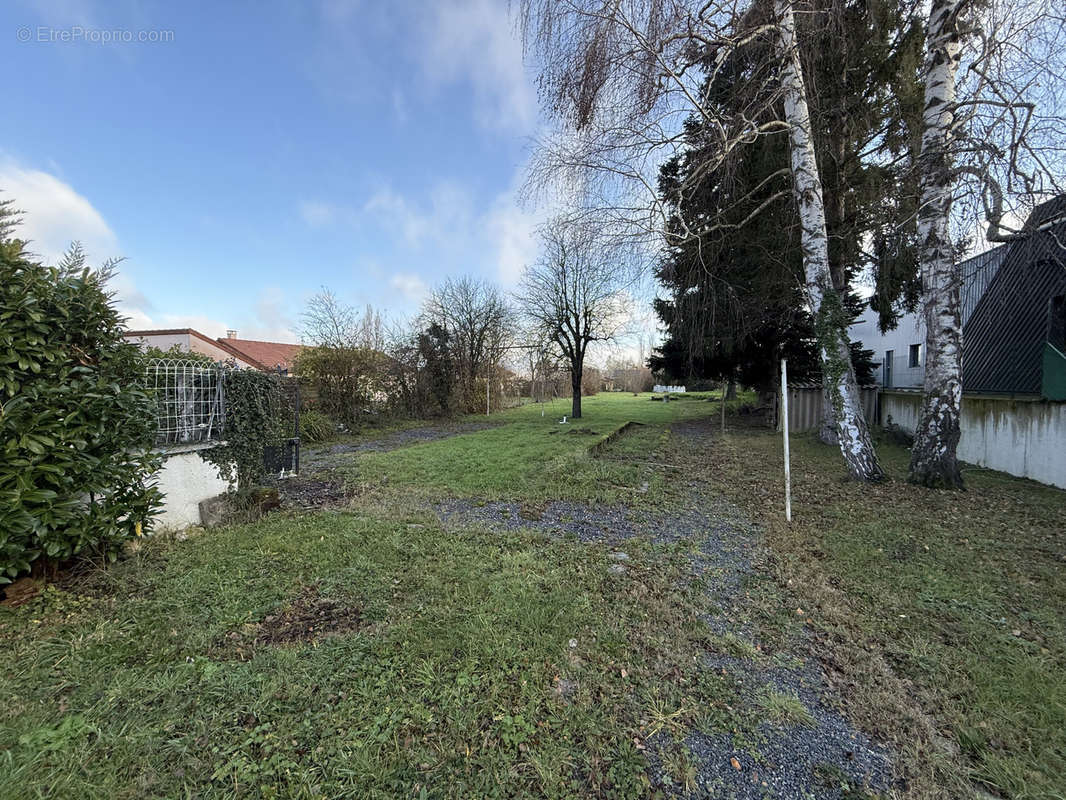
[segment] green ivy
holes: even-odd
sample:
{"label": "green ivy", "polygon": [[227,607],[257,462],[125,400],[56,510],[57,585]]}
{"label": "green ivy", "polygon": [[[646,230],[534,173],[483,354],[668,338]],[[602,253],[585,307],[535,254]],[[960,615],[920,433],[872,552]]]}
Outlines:
{"label": "green ivy", "polygon": [[243,493],[248,491],[265,477],[264,447],[290,436],[286,423],[285,405],[280,376],[249,369],[224,368],[225,420],[224,445],[201,451],[200,456],[217,467],[222,478],[230,482],[231,488]]}
{"label": "green ivy", "polygon": [[152,479],[160,458],[150,450],[155,422],[151,401],[142,388],[142,363],[137,347],[122,340],[123,323],[105,288],[113,263],[96,272],[84,267],[85,255],[76,243],[57,267],[47,267],[29,260],[21,241],[9,238],[11,221],[6,216],[0,248],[0,468],[0,584],[9,582],[42,556],[56,561],[78,555],[103,555],[113,559],[126,539],[147,532],[163,500]]}

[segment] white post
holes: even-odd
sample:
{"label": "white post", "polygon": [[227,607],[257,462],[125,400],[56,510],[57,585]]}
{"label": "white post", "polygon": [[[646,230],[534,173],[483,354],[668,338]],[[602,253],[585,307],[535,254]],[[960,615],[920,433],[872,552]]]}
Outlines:
{"label": "white post", "polygon": [[782,424],[784,461],[785,487],[785,514],[787,523],[791,521],[791,497],[790,474],[789,431],[787,373],[787,363],[784,357],[781,361],[781,404],[780,411]]}

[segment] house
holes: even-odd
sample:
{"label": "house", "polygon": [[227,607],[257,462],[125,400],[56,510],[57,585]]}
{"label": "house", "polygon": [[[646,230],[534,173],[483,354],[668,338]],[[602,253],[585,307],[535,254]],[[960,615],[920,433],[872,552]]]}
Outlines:
{"label": "house", "polygon": [[[1066,401],[1066,194],[1036,207],[1025,225],[1020,239],[1001,245],[961,263],[961,305],[963,393],[1038,397]],[[882,333],[877,329],[877,313],[868,308],[850,330],[851,338],[874,352],[877,383],[885,389],[922,389],[925,364],[925,326],[920,313],[904,314],[895,330]]]}
{"label": "house", "polygon": [[165,351],[175,347],[184,352],[192,352],[208,356],[218,361],[234,361],[239,367],[286,374],[295,374],[295,358],[301,349],[302,345],[237,338],[237,331],[229,330],[226,337],[214,339],[191,328],[169,329],[128,331],[124,336],[127,340],[136,342],[144,349],[154,347]]}
{"label": "house", "polygon": [[[1066,196],[1060,196],[1035,208],[1018,238],[961,263],[962,379],[963,388],[958,455],[963,461],[1066,488]],[[918,422],[925,365],[925,329],[919,314],[904,315],[896,329],[883,334],[876,329],[876,315],[869,309],[851,329],[851,337],[879,356],[879,419],[913,433]]]}

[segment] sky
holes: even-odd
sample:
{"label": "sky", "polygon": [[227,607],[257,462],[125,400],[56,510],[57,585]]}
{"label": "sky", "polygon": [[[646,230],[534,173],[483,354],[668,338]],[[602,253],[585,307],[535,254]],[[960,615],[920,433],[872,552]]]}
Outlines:
{"label": "sky", "polygon": [[148,0],[11,1],[5,8],[3,42],[7,112],[0,123],[0,190],[25,212],[21,233],[36,254],[51,261],[77,238],[95,266],[110,257],[124,257],[114,288],[132,329],[192,327],[216,337],[233,328],[243,337],[297,342],[300,312],[309,296],[326,286],[355,307],[371,304],[396,319],[414,312],[427,290],[448,275],[472,274],[511,289],[536,254],[533,232],[540,213],[517,202],[532,136],[538,125],[537,96],[504,0],[309,0],[305,2],[152,2]]}

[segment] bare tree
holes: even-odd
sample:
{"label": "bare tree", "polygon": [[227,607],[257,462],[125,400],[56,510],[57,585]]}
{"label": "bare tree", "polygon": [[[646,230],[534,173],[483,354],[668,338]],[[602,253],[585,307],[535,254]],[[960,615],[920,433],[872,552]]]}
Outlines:
{"label": "bare tree", "polygon": [[301,315],[301,337],[305,344],[315,347],[384,349],[384,326],[380,314],[368,305],[362,315],[353,307],[341,301],[330,289],[323,287],[320,292],[310,298],[304,311]]}
{"label": "bare tree", "polygon": [[528,268],[523,278],[517,301],[530,323],[552,343],[569,367],[572,391],[572,418],[581,418],[582,378],[589,345],[600,342],[612,342],[622,335],[629,316],[628,269],[621,252],[587,227],[559,219],[547,223],[540,231],[542,256],[536,264]]}
{"label": "bare tree", "polygon": [[513,328],[512,314],[505,297],[501,291],[486,281],[465,276],[457,279],[448,279],[428,297],[421,312],[426,328],[435,323],[446,333],[456,366],[463,407],[470,412],[481,404],[475,384],[480,376],[489,381],[489,372],[494,370],[511,337]]}
{"label": "bare tree", "polygon": [[339,300],[331,290],[324,289],[310,299],[302,316],[301,337],[306,345],[296,358],[299,374],[312,382],[319,406],[327,413],[348,423],[357,422],[374,406],[382,402],[386,380],[387,360],[384,354],[386,335],[380,314],[368,306],[363,314]]}
{"label": "bare tree", "polygon": [[[561,0],[525,0],[522,5],[522,28],[543,64],[539,86],[549,110],[561,124],[562,132],[541,143],[533,177],[535,181],[561,180],[568,188],[578,187],[587,199],[577,216],[598,215],[601,228],[620,236],[671,230],[669,213],[656,192],[655,169],[680,147],[683,118],[695,111],[708,128],[707,171],[715,169],[739,149],[761,136],[784,132],[789,135],[793,192],[800,211],[807,301],[817,321],[823,371],[837,425],[837,441],[852,476],[873,481],[883,476],[863,417],[849,349],[841,300],[830,275],[821,182],[811,140],[811,124],[796,36],[793,0],[775,0],[772,7],[743,0]],[[736,77],[739,102],[723,106],[704,95],[741,47],[770,40],[777,56]],[[695,230],[685,221],[674,229],[672,245],[707,234],[720,222],[704,217]],[[678,193],[698,191],[704,173],[696,169]]]}
{"label": "bare tree", "polygon": [[961,283],[952,228],[971,224],[978,208],[988,224],[987,240],[1002,243],[1025,235],[1006,218],[1024,219],[1021,210],[1062,189],[1063,156],[1066,151],[1066,124],[1061,116],[1062,88],[1066,78],[1062,49],[1065,17],[1060,0],[1032,0],[1022,3],[993,0],[979,4],[966,0],[932,0],[929,12],[925,66],[925,103],[919,173],[921,201],[918,217],[923,316],[926,328],[926,357],[923,398],[910,465],[910,481],[928,486],[958,488],[963,485],[956,454],[960,435],[962,376]]}

